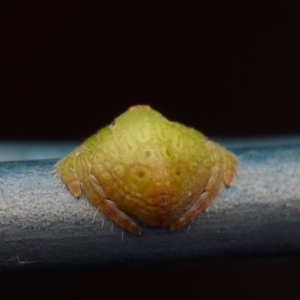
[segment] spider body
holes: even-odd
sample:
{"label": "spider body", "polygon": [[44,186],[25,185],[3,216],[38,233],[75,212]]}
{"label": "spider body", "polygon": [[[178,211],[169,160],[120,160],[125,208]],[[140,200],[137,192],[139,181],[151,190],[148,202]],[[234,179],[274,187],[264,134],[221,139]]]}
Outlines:
{"label": "spider body", "polygon": [[149,225],[158,226],[170,225],[171,230],[178,228],[186,224],[207,207],[217,194],[223,183],[229,187],[232,183],[236,171],[237,161],[234,155],[222,147],[206,138],[202,133],[178,123],[169,121],[159,113],[148,106],[138,105],[131,108],[121,115],[110,125],[102,129],[67,156],[58,162],[56,166],[57,171],[72,193],[77,197],[83,193],[104,213],[122,227],[135,234],[141,234],[141,229],[130,215]]}

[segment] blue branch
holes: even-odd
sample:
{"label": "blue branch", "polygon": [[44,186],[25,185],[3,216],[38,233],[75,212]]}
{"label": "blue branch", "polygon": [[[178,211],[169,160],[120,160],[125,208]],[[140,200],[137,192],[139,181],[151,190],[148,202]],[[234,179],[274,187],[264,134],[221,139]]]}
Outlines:
{"label": "blue branch", "polygon": [[76,199],[64,188],[58,178],[51,174],[53,166],[57,160],[18,161],[0,163],[0,273],[16,269],[39,269],[77,267],[94,267],[157,264],[185,262],[195,262],[227,258],[267,257],[276,256],[300,256],[300,138],[282,139],[277,144],[275,138],[269,147],[266,138],[264,142],[247,141],[227,142],[227,146],[239,157],[240,163],[235,184],[229,189],[224,188],[206,212],[201,213],[190,225],[173,232],[165,228],[153,228],[142,224],[143,236],[135,236],[123,230],[107,218],[84,198]]}

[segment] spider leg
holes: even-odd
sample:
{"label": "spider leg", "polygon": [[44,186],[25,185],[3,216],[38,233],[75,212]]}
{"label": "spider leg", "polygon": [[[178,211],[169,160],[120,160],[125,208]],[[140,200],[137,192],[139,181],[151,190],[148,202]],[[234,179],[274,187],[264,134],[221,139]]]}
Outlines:
{"label": "spider leg", "polygon": [[55,166],[55,168],[58,173],[61,177],[63,181],[68,187],[71,193],[77,198],[81,196],[81,191],[80,182],[77,176],[75,169],[75,164],[76,158],[78,154],[78,147],[72,154],[60,160]]}
{"label": "spider leg", "polygon": [[127,230],[132,233],[140,235],[142,232],[138,225],[126,215],[123,211],[118,208],[114,202],[106,198],[105,193],[96,177],[92,173],[92,168],[89,159],[89,154],[83,152],[77,156],[76,161],[76,172],[80,182],[83,190],[89,200],[96,206],[105,214],[119,225]]}
{"label": "spider leg", "polygon": [[224,170],[223,173],[223,179],[226,186],[226,187],[230,187],[232,185],[234,177],[236,173],[237,165],[237,158],[231,153],[225,149],[222,151],[223,159]]}
{"label": "spider leg", "polygon": [[199,197],[193,205],[180,217],[176,220],[170,225],[170,229],[174,230],[190,222],[194,218],[202,211],[208,207],[208,206],[218,193],[222,185],[223,181],[223,169],[222,167],[223,159],[221,151],[224,150],[212,142],[209,141],[207,147],[212,154],[213,154],[211,158],[213,163],[210,176],[207,184],[203,192],[199,196]]}

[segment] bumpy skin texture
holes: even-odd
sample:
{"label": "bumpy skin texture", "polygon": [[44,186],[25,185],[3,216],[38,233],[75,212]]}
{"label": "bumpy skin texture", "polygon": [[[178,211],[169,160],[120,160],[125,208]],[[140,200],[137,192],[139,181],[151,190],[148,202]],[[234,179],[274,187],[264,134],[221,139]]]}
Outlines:
{"label": "bumpy skin texture", "polygon": [[68,187],[72,194],[79,198],[83,193],[104,213],[121,226],[136,234],[141,234],[141,230],[130,215],[149,225],[158,226],[170,225],[171,231],[188,223],[210,204],[219,191],[223,183],[228,187],[232,184],[236,172],[237,162],[235,156],[224,148],[206,138],[202,133],[178,123],[169,121],[158,112],[145,105],[138,105],[131,108],[121,115],[110,125],[102,129],[88,139],[71,153],[57,163],[56,170]]}

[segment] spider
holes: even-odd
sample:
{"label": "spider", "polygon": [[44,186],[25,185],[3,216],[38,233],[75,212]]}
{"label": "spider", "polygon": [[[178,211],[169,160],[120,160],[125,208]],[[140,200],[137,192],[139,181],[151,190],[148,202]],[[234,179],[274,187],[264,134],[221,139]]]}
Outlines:
{"label": "spider", "polygon": [[172,231],[188,223],[207,207],[216,196],[224,183],[228,188],[232,185],[237,166],[237,159],[231,152],[206,138],[201,132],[178,123],[170,121],[147,105],[137,105],[130,108],[114,120],[112,124],[99,130],[96,134],[87,139],[84,143],[56,164],[55,169],[74,196],[79,197],[84,193],[91,202],[116,223],[132,233],[140,235],[142,231],[134,219],[135,218],[147,224],[159,227],[168,225]]}

